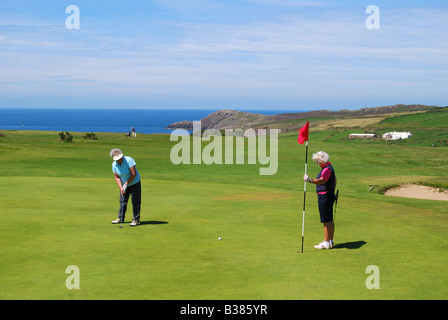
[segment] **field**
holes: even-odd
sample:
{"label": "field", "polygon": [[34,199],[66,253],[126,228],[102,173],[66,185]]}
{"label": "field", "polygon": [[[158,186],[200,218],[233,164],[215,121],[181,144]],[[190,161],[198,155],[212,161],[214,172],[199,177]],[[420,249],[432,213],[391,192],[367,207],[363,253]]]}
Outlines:
{"label": "field", "polygon": [[[377,192],[381,187],[408,182],[423,182],[446,187],[448,158],[446,119],[431,128],[423,115],[410,115],[407,123],[404,118],[379,119],[374,129],[388,130],[395,122],[404,127],[412,120],[422,125],[413,125],[425,136],[422,141],[417,133],[409,141],[386,142],[365,140],[351,141],[345,138],[352,129],[341,128],[310,132],[310,154],[322,149],[329,153],[337,174],[340,197],[336,216],[335,249],[322,251],[314,250],[313,246],[322,240],[323,234],[317,211],[317,200],[312,188],[307,193],[304,254],[300,254],[304,164],[305,147],[298,144],[296,133],[280,134],[278,172],[270,176],[258,175],[261,164],[217,165],[172,165],[169,155],[174,144],[167,135],[139,135],[136,139],[113,133],[97,133],[98,141],[82,140],[82,133],[74,133],[74,143],[59,142],[58,132],[2,131],[5,136],[0,138],[1,226],[0,299],[276,299],[289,300],[312,299],[448,299],[448,293],[448,209],[447,202],[387,197]],[[142,218],[140,227],[130,228],[131,207],[122,230],[109,222],[117,217],[119,193],[111,171],[110,149],[118,147],[135,159],[142,178]],[[79,267],[80,290],[68,290],[66,268],[72,265]],[[380,273],[380,289],[368,289],[366,267],[376,265]],[[318,173],[317,165],[309,161],[309,172],[312,177]],[[379,185],[371,193],[369,185]]]}

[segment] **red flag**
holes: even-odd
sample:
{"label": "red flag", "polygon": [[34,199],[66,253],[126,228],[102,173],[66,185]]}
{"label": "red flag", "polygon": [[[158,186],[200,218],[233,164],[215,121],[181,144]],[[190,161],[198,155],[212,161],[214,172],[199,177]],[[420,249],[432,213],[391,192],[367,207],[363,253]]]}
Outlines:
{"label": "red flag", "polygon": [[298,139],[298,143],[302,144],[306,141],[308,141],[309,126],[309,122],[308,120],[304,127],[301,128],[296,131],[300,131],[299,134]]}

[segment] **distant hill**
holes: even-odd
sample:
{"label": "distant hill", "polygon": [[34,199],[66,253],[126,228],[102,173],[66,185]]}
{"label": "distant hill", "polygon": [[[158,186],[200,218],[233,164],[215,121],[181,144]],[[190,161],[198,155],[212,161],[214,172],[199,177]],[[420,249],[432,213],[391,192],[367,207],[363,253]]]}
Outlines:
{"label": "distant hill", "polygon": [[[274,115],[266,115],[225,109],[214,112],[201,120],[201,129],[216,129],[220,130],[227,129],[235,129],[239,128],[244,130],[249,128],[266,127],[275,128],[272,125],[293,120],[287,127],[283,126],[283,131],[289,131],[298,128],[302,123],[300,120],[312,118],[342,118],[359,117],[380,115],[396,113],[408,113],[431,110],[441,108],[440,106],[414,105],[408,105],[398,104],[398,105],[375,107],[377,108],[364,108],[357,110],[341,110],[337,111],[321,110],[299,113],[285,113]],[[186,120],[171,124],[165,129],[180,129],[193,130],[193,122]]]}

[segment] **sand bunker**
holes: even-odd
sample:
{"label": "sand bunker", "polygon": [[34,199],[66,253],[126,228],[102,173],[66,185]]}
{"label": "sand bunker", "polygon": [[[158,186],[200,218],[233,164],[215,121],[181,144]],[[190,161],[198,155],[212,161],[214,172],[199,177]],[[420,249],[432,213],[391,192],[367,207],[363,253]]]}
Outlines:
{"label": "sand bunker", "polygon": [[448,191],[441,192],[436,188],[426,186],[411,184],[406,185],[402,185],[399,187],[391,189],[385,192],[385,195],[392,196],[412,198],[422,199],[437,200],[443,200],[448,201]]}

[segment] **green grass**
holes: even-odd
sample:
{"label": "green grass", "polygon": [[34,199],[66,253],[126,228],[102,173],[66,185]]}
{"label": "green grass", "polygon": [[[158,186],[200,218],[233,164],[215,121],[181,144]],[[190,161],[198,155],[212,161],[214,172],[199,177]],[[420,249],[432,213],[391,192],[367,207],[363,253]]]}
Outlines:
{"label": "green grass", "polygon": [[[370,184],[384,186],[407,182],[447,185],[448,148],[434,148],[419,144],[341,141],[344,132],[310,132],[310,155],[319,150],[327,150],[336,170],[340,195],[336,218],[335,250],[315,251],[312,246],[321,241],[323,236],[317,210],[317,199],[312,189],[307,194],[304,254],[295,253],[300,247],[305,147],[298,144],[296,133],[279,135],[279,171],[273,176],[258,176],[259,165],[173,165],[168,157],[173,144],[166,135],[140,135],[134,140],[112,133],[97,133],[97,141],[82,140],[83,133],[72,133],[75,141],[71,144],[59,142],[58,132],[6,131],[0,141],[1,166],[0,233],[2,238],[0,270],[0,299],[448,299],[447,234],[448,202],[388,197],[373,191],[368,193]],[[134,229],[124,224],[123,229],[111,224],[118,210],[118,192],[111,170],[110,148],[118,147],[135,159],[142,178],[142,224]],[[67,290],[65,268],[74,264],[80,268],[80,290]],[[380,268],[380,290],[367,290],[365,284],[368,275],[365,271],[370,264]],[[316,164],[309,160],[309,172],[312,177],[319,171]],[[130,223],[130,207],[126,220]]]}
{"label": "green grass", "polygon": [[427,128],[436,127],[447,128],[448,120],[448,108],[445,108],[440,109],[427,111],[423,113],[412,114],[393,117],[386,119],[381,122],[383,124],[392,124],[395,126],[401,124],[408,125],[412,125],[412,128],[419,127],[423,127]]}

